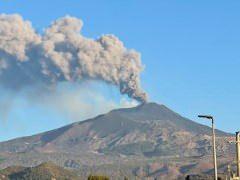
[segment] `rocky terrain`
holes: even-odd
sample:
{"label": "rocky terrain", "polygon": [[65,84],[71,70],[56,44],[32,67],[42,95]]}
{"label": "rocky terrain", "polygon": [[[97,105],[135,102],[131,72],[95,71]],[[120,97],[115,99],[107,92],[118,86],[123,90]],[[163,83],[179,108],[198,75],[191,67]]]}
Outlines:
{"label": "rocky terrain", "polygon": [[[171,179],[181,178],[187,174],[203,172],[206,173],[211,173],[212,168],[211,151],[211,130],[208,126],[201,125],[181,116],[163,105],[159,105],[155,103],[147,103],[134,108],[114,110],[104,115],[100,115],[95,118],[80,122],[74,123],[58,129],[28,137],[20,138],[0,143],[1,168],[5,168],[12,165],[27,166],[35,166],[43,162],[51,161],[63,167],[72,169],[85,178],[91,171],[103,173],[115,178],[124,176],[144,178],[148,177],[153,178],[163,179],[167,177]],[[228,143],[228,140],[233,139],[232,135],[218,130],[216,132],[218,157],[220,166],[223,172],[227,164],[233,160],[234,156],[234,146]]]}

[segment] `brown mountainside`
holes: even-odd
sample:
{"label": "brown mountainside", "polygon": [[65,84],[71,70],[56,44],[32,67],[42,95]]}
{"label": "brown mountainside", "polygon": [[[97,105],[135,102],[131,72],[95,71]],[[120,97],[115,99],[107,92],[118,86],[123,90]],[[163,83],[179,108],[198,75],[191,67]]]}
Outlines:
{"label": "brown mountainside", "polygon": [[[195,168],[200,171],[204,171],[211,168],[209,165],[202,168],[203,161],[199,164],[200,159],[211,155],[211,128],[197,123],[181,116],[165,106],[154,103],[148,103],[132,108],[114,110],[110,112],[85,121],[74,123],[58,129],[28,137],[20,138],[0,143],[0,154],[4,159],[0,165],[2,167],[6,167],[10,165],[17,165],[32,166],[50,160],[59,165],[80,170],[82,172],[90,171],[92,165],[97,166],[101,166],[101,171],[115,173],[114,167],[119,169],[120,165],[124,169],[126,164],[130,173],[139,176],[159,176],[165,173],[170,173],[177,176],[188,173]],[[231,134],[216,130],[217,140],[217,146],[218,154],[221,158],[233,153],[234,147],[225,140],[231,138]],[[153,167],[148,170],[145,167]],[[205,159],[209,162],[209,157]],[[175,162],[169,164],[165,162]],[[112,164],[109,169],[108,164]],[[173,173],[173,167],[176,167]],[[157,165],[154,161],[158,161]]]}

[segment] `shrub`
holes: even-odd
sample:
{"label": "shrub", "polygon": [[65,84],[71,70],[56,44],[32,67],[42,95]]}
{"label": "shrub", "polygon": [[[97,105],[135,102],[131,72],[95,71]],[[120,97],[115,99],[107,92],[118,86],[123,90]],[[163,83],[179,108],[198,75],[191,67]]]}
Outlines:
{"label": "shrub", "polygon": [[110,180],[110,178],[106,176],[102,175],[90,175],[88,178],[88,180]]}

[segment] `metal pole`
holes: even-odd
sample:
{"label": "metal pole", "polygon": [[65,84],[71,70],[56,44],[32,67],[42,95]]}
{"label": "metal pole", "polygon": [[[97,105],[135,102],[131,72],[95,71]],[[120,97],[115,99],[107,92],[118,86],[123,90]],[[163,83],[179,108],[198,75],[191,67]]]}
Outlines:
{"label": "metal pole", "polygon": [[215,135],[214,120],[213,116],[207,115],[198,115],[199,118],[205,118],[211,120],[212,124],[212,145],[213,151],[212,149],[213,155],[214,171],[214,179],[217,180],[218,180],[217,165],[216,149]]}
{"label": "metal pole", "polygon": [[236,132],[236,154],[237,168],[237,177],[239,177],[240,175],[240,142],[239,144],[240,138],[240,132]]}
{"label": "metal pole", "polygon": [[214,174],[215,180],[218,180],[218,178],[217,175],[218,177],[217,170],[217,164],[216,149],[215,135],[214,120],[212,117],[212,135],[213,149],[213,153],[214,167]]}

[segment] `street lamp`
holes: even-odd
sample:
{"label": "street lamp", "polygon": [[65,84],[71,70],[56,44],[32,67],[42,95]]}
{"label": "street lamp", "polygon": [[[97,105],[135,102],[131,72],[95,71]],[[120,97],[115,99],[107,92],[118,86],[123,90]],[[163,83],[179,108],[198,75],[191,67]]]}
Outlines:
{"label": "street lamp", "polygon": [[203,118],[211,120],[212,124],[212,139],[213,149],[213,153],[214,169],[214,174],[215,180],[219,179],[217,177],[217,165],[216,150],[215,135],[214,120],[213,116],[207,115],[198,115],[199,118]]}

